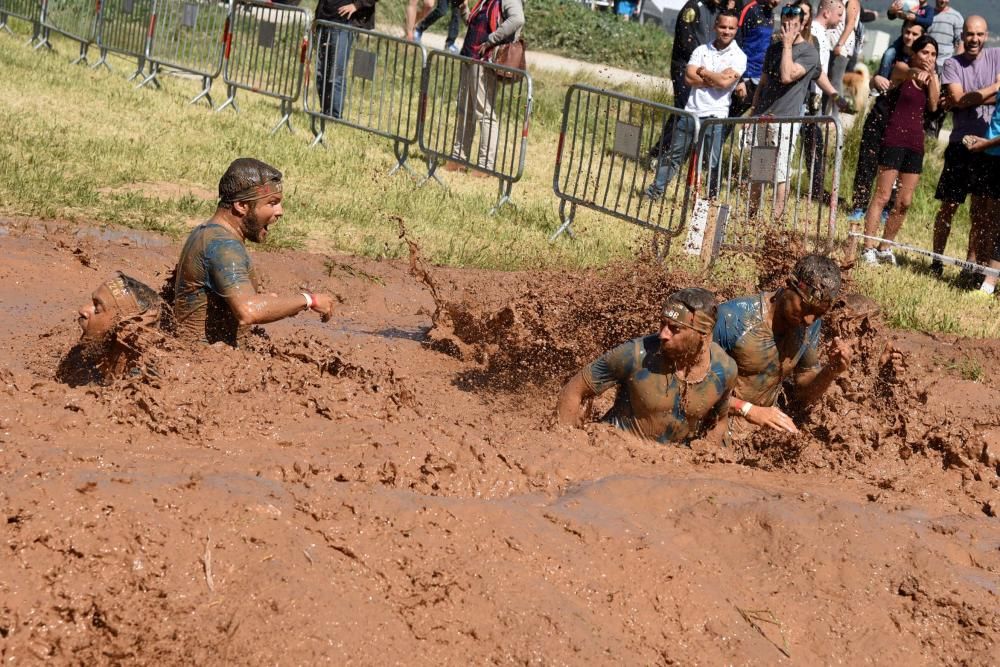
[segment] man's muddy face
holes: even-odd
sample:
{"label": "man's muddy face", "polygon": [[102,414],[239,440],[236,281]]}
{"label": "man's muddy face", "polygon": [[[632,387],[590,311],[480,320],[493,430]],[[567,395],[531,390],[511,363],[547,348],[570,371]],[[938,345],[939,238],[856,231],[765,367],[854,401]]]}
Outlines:
{"label": "man's muddy face", "polygon": [[658,335],[660,342],[660,349],[664,356],[670,359],[682,359],[694,355],[700,348],[702,340],[702,335],[693,330],[667,318],[662,318],[660,322],[660,330]]}
{"label": "man's muddy face", "polygon": [[264,243],[267,237],[270,225],[275,223],[283,214],[282,203],[283,193],[276,193],[266,198],[252,203],[243,220],[244,232],[247,239],[257,243]]}
{"label": "man's muddy face", "polygon": [[82,330],[82,339],[92,341],[101,340],[111,329],[119,313],[119,310],[107,285],[103,284],[93,292],[91,302],[79,309],[78,314],[78,323]]}
{"label": "man's muddy face", "polygon": [[811,306],[803,302],[802,298],[793,289],[784,289],[779,304],[779,312],[784,322],[793,327],[806,327],[810,326],[830,309]]}

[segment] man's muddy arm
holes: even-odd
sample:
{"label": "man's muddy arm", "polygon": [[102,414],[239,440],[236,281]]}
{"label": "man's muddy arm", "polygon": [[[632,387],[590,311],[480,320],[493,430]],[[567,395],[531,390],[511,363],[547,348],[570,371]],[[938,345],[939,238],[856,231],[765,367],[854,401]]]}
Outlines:
{"label": "man's muddy arm", "polygon": [[585,409],[585,403],[596,395],[584,378],[582,373],[577,372],[563,388],[558,399],[556,412],[559,422],[572,426],[582,426]]}
{"label": "man's muddy arm", "polygon": [[797,374],[794,379],[796,387],[795,398],[801,404],[810,405],[823,396],[833,382],[849,368],[853,355],[853,351],[848,344],[839,338],[834,338],[833,344],[830,349],[828,363],[820,370],[810,370]]}
{"label": "man's muddy arm", "polygon": [[309,309],[320,312],[322,321],[328,321],[332,316],[333,308],[332,299],[326,294],[311,294],[312,303],[310,307],[305,295],[277,296],[246,293],[242,290],[225,298],[235,316],[241,325],[266,324],[290,317]]}

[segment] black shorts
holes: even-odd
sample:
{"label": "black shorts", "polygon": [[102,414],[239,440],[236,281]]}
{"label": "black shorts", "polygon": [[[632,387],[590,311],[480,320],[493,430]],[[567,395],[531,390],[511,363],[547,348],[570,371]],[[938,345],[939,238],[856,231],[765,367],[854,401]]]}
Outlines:
{"label": "black shorts", "polygon": [[935,198],[941,201],[957,203],[963,203],[969,195],[985,195],[984,191],[992,185],[984,167],[985,160],[982,154],[972,153],[960,142],[949,143],[944,154],[944,164],[935,194]]}
{"label": "black shorts", "polygon": [[910,149],[897,147],[887,147],[883,146],[880,151],[878,165],[882,167],[896,170],[904,174],[918,174],[922,173],[923,160],[923,154]]}
{"label": "black shorts", "polygon": [[985,153],[975,154],[979,159],[980,174],[978,190],[973,194],[991,199],[1000,201],[1000,156],[996,156]]}

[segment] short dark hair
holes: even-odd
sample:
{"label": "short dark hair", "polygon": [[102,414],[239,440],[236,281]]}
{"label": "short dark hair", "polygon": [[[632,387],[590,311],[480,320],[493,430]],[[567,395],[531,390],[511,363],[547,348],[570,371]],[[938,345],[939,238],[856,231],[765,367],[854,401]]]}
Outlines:
{"label": "short dark hair", "polygon": [[901,34],[911,27],[917,27],[921,29],[921,34],[925,34],[926,30],[925,26],[921,24],[914,21],[905,21],[901,27],[900,34]]}
{"label": "short dark hair", "polygon": [[718,14],[716,18],[716,22],[723,18],[732,18],[739,22],[739,14],[733,9],[725,9]]}
{"label": "short dark hair", "polygon": [[839,266],[831,258],[816,254],[812,254],[804,257],[798,261],[793,271],[794,277],[812,287],[820,289],[830,300],[835,300],[841,288],[841,275]]}
{"label": "short dark hair", "polygon": [[933,45],[935,49],[935,54],[940,52],[939,46],[937,40],[925,32],[922,36],[916,39],[911,47],[913,52],[916,53],[924,49],[929,44]]}
{"label": "short dark hair", "polygon": [[282,181],[282,173],[275,168],[259,160],[252,158],[238,158],[231,163],[221,178],[218,186],[220,202],[226,204],[232,203],[238,195],[251,188],[269,183]]}
{"label": "short dark hair", "polygon": [[693,312],[703,312],[709,316],[714,320],[717,314],[717,297],[712,291],[702,288],[693,287],[683,289],[673,293],[668,297],[668,301],[675,301],[684,304],[687,308]]}
{"label": "short dark hair", "polygon": [[145,312],[151,308],[160,306],[161,300],[157,292],[142,282],[118,270],[117,274],[121,279],[125,287],[133,294],[141,312]]}

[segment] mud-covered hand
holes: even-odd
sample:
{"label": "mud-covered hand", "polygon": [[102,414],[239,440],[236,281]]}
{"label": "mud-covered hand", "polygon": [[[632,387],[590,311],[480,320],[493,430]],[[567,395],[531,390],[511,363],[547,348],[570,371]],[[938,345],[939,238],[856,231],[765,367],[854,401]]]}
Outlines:
{"label": "mud-covered hand", "polygon": [[906,363],[905,358],[902,352],[892,344],[889,344],[884,351],[879,360],[879,366],[883,371],[887,371],[891,370],[894,375],[898,377],[906,371]]}
{"label": "mud-covered hand", "polygon": [[312,294],[313,302],[310,310],[320,313],[322,322],[327,322],[332,318],[334,306],[334,301],[332,297],[326,294]]}
{"label": "mud-covered hand", "polygon": [[841,374],[849,368],[853,359],[854,351],[848,343],[839,337],[835,337],[828,351],[828,367],[837,374]]}
{"label": "mud-covered hand", "polygon": [[765,426],[778,431],[796,434],[799,432],[793,421],[789,416],[779,409],[775,407],[766,407],[754,405],[746,416],[747,421],[758,426]]}
{"label": "mud-covered hand", "polygon": [[340,7],[337,10],[338,15],[346,19],[350,19],[357,10],[356,4],[352,3]]}

